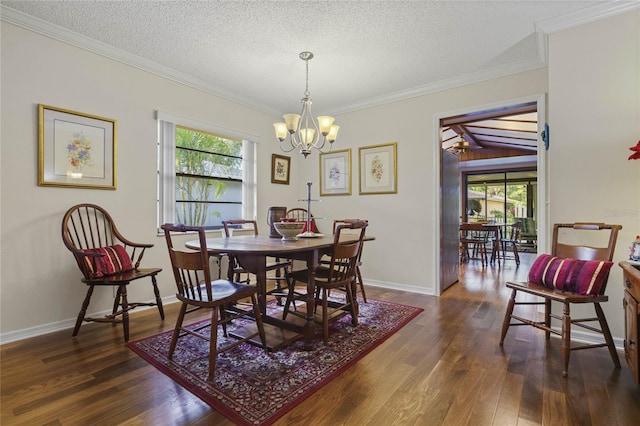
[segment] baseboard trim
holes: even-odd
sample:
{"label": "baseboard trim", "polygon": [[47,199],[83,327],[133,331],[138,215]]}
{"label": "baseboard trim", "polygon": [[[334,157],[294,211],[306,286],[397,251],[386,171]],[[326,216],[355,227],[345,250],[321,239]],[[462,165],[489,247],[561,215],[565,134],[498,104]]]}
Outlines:
{"label": "baseboard trim", "polygon": [[[0,345],[2,345],[66,329],[71,329],[75,326],[76,317],[64,320],[4,333],[0,333]],[[434,295],[434,289],[375,280],[366,279],[364,283],[368,286],[428,295]],[[587,344],[595,344],[604,343],[604,339],[598,334],[572,330],[572,341]],[[618,351],[624,351],[624,339],[613,337],[614,343]],[[174,295],[161,298],[164,304],[170,304],[178,301]],[[93,313],[88,316],[104,316],[111,312],[106,310],[105,311]],[[157,308],[150,306],[148,307],[141,307],[137,310],[153,309]]]}
{"label": "baseboard trim", "polygon": [[[75,325],[76,317],[26,328],[10,332],[0,333],[0,345],[2,345],[58,331],[67,329],[71,330]],[[96,312],[86,315],[90,317],[101,317],[110,314],[112,310],[104,310],[106,311]],[[174,295],[161,298],[164,304],[170,304],[178,301]],[[154,306],[142,306],[131,312],[140,311],[148,309],[158,309]]]}
{"label": "baseboard trim", "polygon": [[433,288],[428,288],[409,285],[388,282],[366,279],[364,279],[365,286],[369,286],[383,288],[393,290],[403,291],[427,295],[434,295],[434,291]]}

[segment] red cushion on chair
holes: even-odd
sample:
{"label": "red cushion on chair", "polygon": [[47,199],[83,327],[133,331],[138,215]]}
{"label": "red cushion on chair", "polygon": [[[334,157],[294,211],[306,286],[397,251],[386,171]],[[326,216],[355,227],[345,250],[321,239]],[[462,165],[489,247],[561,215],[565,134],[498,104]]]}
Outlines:
{"label": "red cushion on chair", "polygon": [[84,257],[84,262],[90,277],[93,278],[97,278],[122,272],[134,269],[128,254],[123,246],[117,243],[116,245],[94,249],[85,249],[84,252],[93,253],[99,253],[104,255],[100,257]]}
{"label": "red cushion on chair", "polygon": [[555,257],[548,254],[541,254],[534,262],[529,272],[529,282],[560,290],[583,295],[598,295],[604,283],[608,277],[613,262],[609,261],[590,260],[588,261],[566,258]]}

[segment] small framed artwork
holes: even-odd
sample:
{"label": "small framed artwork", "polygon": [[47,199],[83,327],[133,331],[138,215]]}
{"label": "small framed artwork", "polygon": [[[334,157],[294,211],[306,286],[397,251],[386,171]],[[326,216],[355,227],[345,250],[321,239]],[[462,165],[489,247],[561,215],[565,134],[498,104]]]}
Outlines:
{"label": "small framed artwork", "polygon": [[116,144],[117,124],[116,120],[53,107],[40,104],[38,112],[39,125],[38,130],[38,185],[65,187],[116,190]]}
{"label": "small framed artwork", "polygon": [[319,157],[320,165],[320,196],[343,195],[351,195],[351,149],[344,149],[346,150],[335,151],[327,153],[321,153]]}
{"label": "small framed artwork", "polygon": [[359,194],[386,194],[397,193],[397,142],[392,143],[361,147],[359,149]]}
{"label": "small framed artwork", "polygon": [[288,185],[290,178],[290,157],[272,154],[271,182],[271,183],[284,184]]}

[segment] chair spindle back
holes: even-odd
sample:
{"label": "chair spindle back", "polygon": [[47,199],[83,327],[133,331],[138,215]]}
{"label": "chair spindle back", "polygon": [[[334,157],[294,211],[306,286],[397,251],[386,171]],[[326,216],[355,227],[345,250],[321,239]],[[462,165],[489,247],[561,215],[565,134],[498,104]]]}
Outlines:
{"label": "chair spindle back", "polygon": [[[178,224],[165,224],[161,227],[164,231],[177,289],[178,295],[186,299],[204,301],[211,301],[213,297],[208,253],[206,247],[206,238],[204,228],[189,226]],[[189,232],[197,232],[201,249],[197,251],[180,250],[175,248],[173,244],[172,233],[186,233]]]}

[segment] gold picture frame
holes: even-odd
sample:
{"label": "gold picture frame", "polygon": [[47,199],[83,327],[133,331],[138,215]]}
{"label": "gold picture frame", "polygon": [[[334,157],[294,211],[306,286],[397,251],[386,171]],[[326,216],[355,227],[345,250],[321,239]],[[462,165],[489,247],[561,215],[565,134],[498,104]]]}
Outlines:
{"label": "gold picture frame", "polygon": [[38,186],[48,186],[116,190],[116,149],[117,121],[112,119],[39,104],[38,109]]}
{"label": "gold picture frame", "polygon": [[361,147],[359,149],[359,192],[361,195],[372,194],[392,194],[397,193],[397,142],[383,144]]}
{"label": "gold picture frame", "polygon": [[320,196],[345,195],[351,195],[352,188],[351,184],[352,180],[351,167],[351,149],[343,149],[345,150],[334,151],[327,153],[320,153],[319,158],[320,184]]}
{"label": "gold picture frame", "polygon": [[290,157],[276,154],[272,154],[271,179],[271,183],[282,184],[289,185],[290,177]]}

